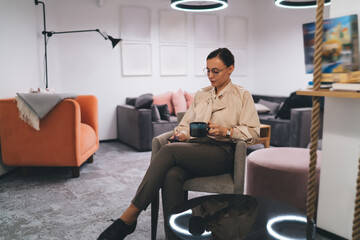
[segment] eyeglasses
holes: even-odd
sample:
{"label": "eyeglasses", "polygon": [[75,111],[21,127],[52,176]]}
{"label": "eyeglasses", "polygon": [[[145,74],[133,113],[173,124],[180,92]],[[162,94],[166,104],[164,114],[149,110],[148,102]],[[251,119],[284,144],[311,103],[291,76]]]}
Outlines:
{"label": "eyeglasses", "polygon": [[224,70],[228,68],[228,67],[225,68],[220,70],[216,68],[211,69],[211,70],[207,68],[204,68],[203,71],[206,76],[209,76],[210,75],[210,71],[213,75],[213,76],[217,76]]}

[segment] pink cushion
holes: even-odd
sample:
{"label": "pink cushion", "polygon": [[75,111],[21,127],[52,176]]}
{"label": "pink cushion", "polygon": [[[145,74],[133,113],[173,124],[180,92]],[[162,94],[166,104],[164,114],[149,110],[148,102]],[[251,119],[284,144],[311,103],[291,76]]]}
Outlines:
{"label": "pink cushion", "polygon": [[192,103],[194,99],[195,94],[193,93],[189,93],[185,91],[184,95],[185,95],[186,102],[187,106],[188,109]]}
{"label": "pink cushion", "polygon": [[172,94],[172,101],[174,108],[175,114],[177,114],[179,112],[185,112],[187,109],[187,104],[183,91],[181,89],[177,91],[179,92],[173,93]]}
{"label": "pink cushion", "polygon": [[153,96],[153,104],[158,105],[160,105],[167,104],[169,109],[170,114],[174,114],[174,109],[171,101],[172,97],[172,93],[169,91],[167,91],[167,92]]}

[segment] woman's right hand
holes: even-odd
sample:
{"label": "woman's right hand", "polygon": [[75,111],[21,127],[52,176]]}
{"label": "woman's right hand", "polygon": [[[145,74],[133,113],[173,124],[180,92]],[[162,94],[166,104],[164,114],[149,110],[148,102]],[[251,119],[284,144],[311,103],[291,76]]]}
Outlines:
{"label": "woman's right hand", "polygon": [[182,142],[186,141],[186,137],[185,134],[181,133],[175,131],[173,136],[169,138],[171,139],[175,139],[181,142]]}

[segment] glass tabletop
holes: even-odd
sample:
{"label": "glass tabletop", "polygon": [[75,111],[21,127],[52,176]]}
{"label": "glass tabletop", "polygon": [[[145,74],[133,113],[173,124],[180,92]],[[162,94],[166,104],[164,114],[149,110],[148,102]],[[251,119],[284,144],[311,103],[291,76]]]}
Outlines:
{"label": "glass tabletop", "polygon": [[223,194],[219,195],[210,195],[187,200],[173,210],[169,220],[170,227],[177,237],[182,240],[195,239],[225,239],[230,240],[244,239],[248,240],[271,239],[298,240],[315,239],[315,224],[307,222],[305,214],[299,210],[286,204],[281,202],[260,197],[236,194]]}

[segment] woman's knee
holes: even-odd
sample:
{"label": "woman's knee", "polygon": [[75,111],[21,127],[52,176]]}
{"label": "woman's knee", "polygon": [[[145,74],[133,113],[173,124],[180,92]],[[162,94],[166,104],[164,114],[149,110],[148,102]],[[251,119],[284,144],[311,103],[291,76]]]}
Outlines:
{"label": "woman's knee", "polygon": [[172,149],[171,144],[167,144],[161,147],[161,148],[156,155],[153,160],[153,161],[158,163],[161,162],[167,162],[165,163],[173,162],[175,158],[175,154],[176,155]]}
{"label": "woman's knee", "polygon": [[184,179],[186,173],[182,168],[178,167],[171,167],[167,172],[165,176],[165,181],[173,181],[182,182]]}
{"label": "woman's knee", "polygon": [[171,151],[171,147],[170,145],[172,144],[167,144],[163,146],[162,146],[158,152],[156,156],[157,158],[168,157],[172,155],[173,153],[172,149]]}

